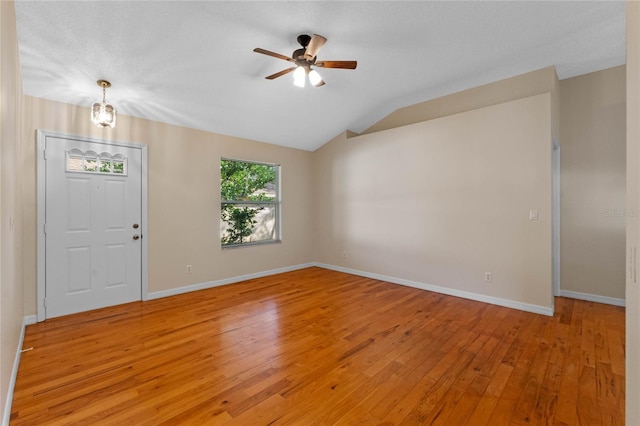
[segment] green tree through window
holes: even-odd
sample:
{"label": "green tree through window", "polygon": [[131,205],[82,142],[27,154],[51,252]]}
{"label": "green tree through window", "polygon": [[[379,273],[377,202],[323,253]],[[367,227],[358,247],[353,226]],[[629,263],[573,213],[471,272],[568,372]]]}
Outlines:
{"label": "green tree through window", "polygon": [[222,246],[233,246],[278,241],[278,205],[279,201],[278,188],[279,166],[275,165],[226,159],[222,159],[220,167],[221,177],[221,224],[220,237]]}

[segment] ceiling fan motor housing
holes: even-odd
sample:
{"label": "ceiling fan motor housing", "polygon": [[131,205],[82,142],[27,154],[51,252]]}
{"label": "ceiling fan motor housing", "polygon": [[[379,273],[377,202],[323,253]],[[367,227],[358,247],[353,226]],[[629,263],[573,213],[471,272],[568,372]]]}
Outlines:
{"label": "ceiling fan motor housing", "polygon": [[301,48],[303,49],[298,49],[293,52],[292,54],[292,58],[297,62],[301,61],[306,62],[305,57],[304,59],[304,54],[306,50],[305,48]]}

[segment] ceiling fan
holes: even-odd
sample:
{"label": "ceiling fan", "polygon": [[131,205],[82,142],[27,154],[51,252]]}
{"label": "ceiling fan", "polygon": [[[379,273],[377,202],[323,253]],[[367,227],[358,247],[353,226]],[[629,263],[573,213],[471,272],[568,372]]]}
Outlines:
{"label": "ceiling fan", "polygon": [[273,74],[266,77],[266,79],[272,80],[279,77],[294,71],[294,84],[300,87],[304,87],[307,76],[312,85],[318,87],[325,84],[320,75],[313,67],[325,68],[354,69],[357,67],[357,61],[346,61],[342,60],[338,61],[318,61],[316,56],[321,47],[328,41],[325,37],[315,34],[311,36],[304,34],[297,36],[297,41],[303,47],[294,51],[290,57],[260,48],[255,48],[254,52],[263,54],[287,61],[296,65]]}

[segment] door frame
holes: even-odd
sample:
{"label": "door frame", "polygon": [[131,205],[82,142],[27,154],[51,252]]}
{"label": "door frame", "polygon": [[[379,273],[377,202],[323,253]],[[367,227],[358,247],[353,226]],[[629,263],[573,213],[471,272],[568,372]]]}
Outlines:
{"label": "door frame", "polygon": [[97,143],[130,148],[141,150],[141,225],[140,233],[145,237],[141,239],[141,297],[143,301],[148,300],[148,237],[148,182],[148,158],[147,145],[138,143],[95,138],[42,130],[37,129],[37,149],[36,153],[37,161],[37,268],[36,308],[37,321],[41,322],[46,319],[44,302],[46,291],[46,236],[45,232],[46,206],[46,169],[45,152],[46,140],[50,137],[68,139],[92,143]]}
{"label": "door frame", "polygon": [[561,296],[561,260],[560,256],[561,252],[561,237],[560,233],[561,219],[561,180],[561,148],[557,140],[553,138],[552,165],[552,246],[553,268],[553,296]]}

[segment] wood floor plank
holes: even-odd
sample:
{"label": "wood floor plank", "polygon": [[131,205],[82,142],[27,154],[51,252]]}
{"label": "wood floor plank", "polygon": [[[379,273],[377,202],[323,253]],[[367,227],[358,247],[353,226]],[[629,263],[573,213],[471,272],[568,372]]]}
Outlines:
{"label": "wood floor plank", "polygon": [[498,403],[506,385],[513,371],[514,367],[502,362],[491,376],[487,376],[489,383],[486,388],[485,392],[470,417],[470,418],[477,419],[478,424],[488,424]]}
{"label": "wood floor plank", "polygon": [[23,348],[34,348],[22,354],[11,413],[11,425],[93,424],[98,425],[299,425],[316,424],[370,425],[430,424],[437,425],[558,424],[624,424],[624,308],[556,297],[556,315],[547,317],[314,267],[152,301],[133,303],[49,320],[27,327]]}

